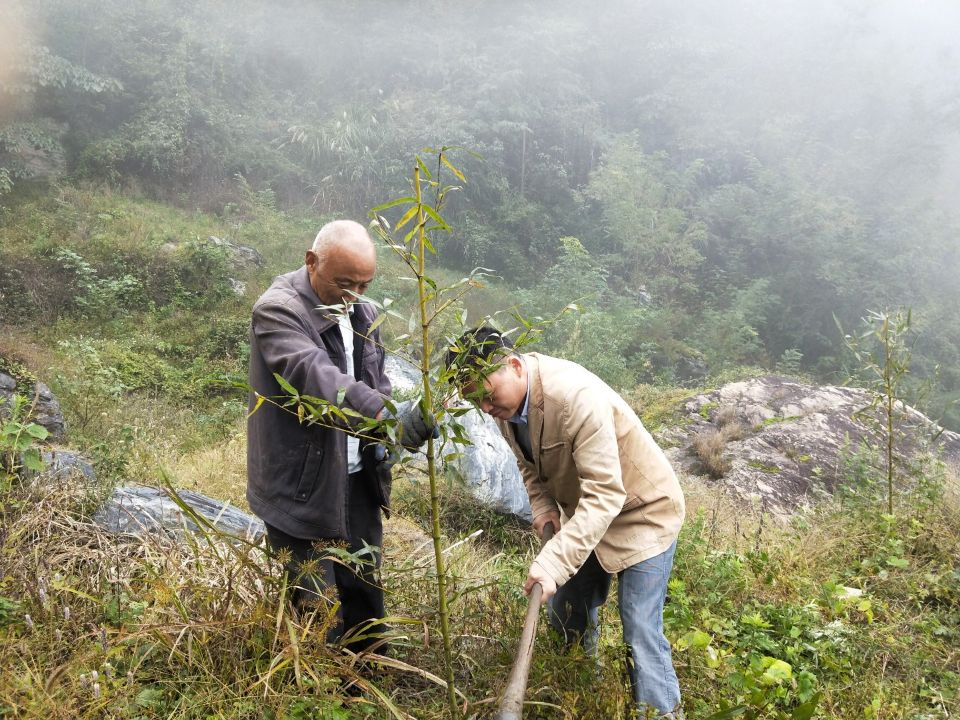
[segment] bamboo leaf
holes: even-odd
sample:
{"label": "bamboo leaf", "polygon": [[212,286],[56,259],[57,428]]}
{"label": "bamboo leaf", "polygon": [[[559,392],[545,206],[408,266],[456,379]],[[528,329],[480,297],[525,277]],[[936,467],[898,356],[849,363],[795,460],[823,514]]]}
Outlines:
{"label": "bamboo leaf", "polygon": [[440,158],[441,162],[462,182],[466,182],[466,179],[462,172],[451,163],[447,158],[445,154],[441,153]]}
{"label": "bamboo leaf", "polygon": [[396,224],[396,230],[398,231],[404,227],[411,219],[417,215],[419,207],[420,205],[414,204],[405,213]]}
{"label": "bamboo leaf", "polygon": [[437,211],[428,205],[424,205],[423,208],[424,212],[429,216],[445,231],[450,231],[451,229],[445,220],[441,217]]}
{"label": "bamboo leaf", "polygon": [[375,217],[379,212],[404,204],[417,202],[416,198],[411,196],[400,197],[373,208],[369,212],[370,215]]}
{"label": "bamboo leaf", "polygon": [[257,394],[257,400],[253,409],[248,413],[247,418],[251,416],[259,409],[266,399],[264,396]]}
{"label": "bamboo leaf", "polygon": [[416,159],[417,166],[429,181],[432,179],[432,175],[430,171],[419,156]]}
{"label": "bamboo leaf", "polygon": [[384,323],[388,316],[385,312],[376,317],[376,319],[372,322],[367,331],[368,335],[373,333],[378,327]]}
{"label": "bamboo leaf", "polygon": [[299,392],[285,379],[279,373],[274,373],[274,378],[281,388],[288,394],[295,398],[299,397]]}

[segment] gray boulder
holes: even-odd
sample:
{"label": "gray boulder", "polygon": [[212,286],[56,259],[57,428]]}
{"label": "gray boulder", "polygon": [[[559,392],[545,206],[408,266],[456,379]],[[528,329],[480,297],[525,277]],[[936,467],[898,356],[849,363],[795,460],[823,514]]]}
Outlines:
{"label": "gray boulder", "polygon": [[[514,456],[492,419],[475,410],[457,418],[471,441],[470,445],[457,447],[446,446],[440,450],[440,455],[456,454],[460,455],[449,462],[449,467],[464,483],[473,496],[486,505],[501,512],[511,513],[527,519],[531,518],[529,502]],[[422,385],[420,371],[409,362],[395,355],[388,354],[385,361],[386,372],[392,381],[394,396],[410,396]]]}
{"label": "gray boulder", "polygon": [[89,459],[78,452],[69,448],[53,447],[42,452],[41,456],[44,463],[44,469],[37,475],[41,481],[67,481],[73,479],[82,479],[92,485],[96,478],[94,469]]}
{"label": "gray boulder", "polygon": [[26,398],[29,405],[33,404],[29,419],[44,427],[50,433],[49,440],[53,442],[63,441],[66,431],[65,422],[59,402],[50,390],[45,384],[38,382],[33,386],[19,386],[14,378],[4,373],[0,373],[0,419],[8,414],[13,395],[18,394]]}
{"label": "gray boulder", "polygon": [[[856,453],[863,443],[874,445],[880,441],[871,422],[858,413],[871,403],[868,392],[855,388],[811,385],[781,377],[769,376],[728,384],[718,390],[687,399],[681,410],[681,424],[657,434],[675,467],[690,475],[709,476],[707,482],[721,483],[738,496],[776,515],[788,515],[837,490],[849,475],[843,461]],[[945,431],[913,408],[903,407],[903,439],[897,446],[898,457],[908,457],[927,449],[939,454],[947,463],[960,463],[960,434]]]}
{"label": "gray boulder", "polygon": [[443,452],[459,452],[460,456],[451,461],[455,472],[460,476],[476,498],[488,506],[501,512],[511,513],[529,520],[532,516],[528,497],[514,456],[493,419],[477,410],[472,410],[458,419],[472,443],[456,450],[445,448]]}
{"label": "gray boulder", "polygon": [[226,251],[236,269],[240,270],[248,268],[258,268],[264,266],[264,260],[260,252],[254,248],[236,243],[231,241],[214,236],[209,236],[207,240],[209,244],[222,249]]}
{"label": "gray boulder", "polygon": [[387,352],[384,365],[386,373],[391,380],[393,396],[410,396],[420,388],[422,379],[420,370],[404,358]]}
{"label": "gray boulder", "polygon": [[117,488],[112,495],[94,515],[94,522],[109,532],[139,536],[158,532],[182,535],[188,532],[196,533],[201,530],[200,525],[184,508],[181,503],[221,532],[229,536],[252,542],[258,542],[265,534],[263,523],[257,518],[243,512],[231,505],[188,490],[177,490],[178,502],[165,488],[131,486]]}

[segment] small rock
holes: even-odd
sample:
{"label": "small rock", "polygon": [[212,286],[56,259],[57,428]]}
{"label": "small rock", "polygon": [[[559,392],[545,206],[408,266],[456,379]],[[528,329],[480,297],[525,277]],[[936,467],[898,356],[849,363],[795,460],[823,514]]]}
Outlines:
{"label": "small rock", "polygon": [[58,401],[51,391],[45,384],[38,382],[34,387],[28,388],[19,387],[13,378],[0,372],[0,417],[4,416],[13,395],[17,393],[26,398],[29,407],[33,404],[30,420],[44,427],[48,432],[50,442],[60,442],[64,440],[66,432],[65,420]]}
{"label": "small rock", "polygon": [[95,471],[89,460],[78,452],[67,448],[53,448],[40,453],[46,467],[39,474],[39,479],[44,480],[66,480],[80,476],[89,481],[95,480]]}
{"label": "small rock", "polygon": [[843,599],[858,598],[863,596],[864,592],[862,589],[845,586],[839,586],[837,595],[839,599]]}

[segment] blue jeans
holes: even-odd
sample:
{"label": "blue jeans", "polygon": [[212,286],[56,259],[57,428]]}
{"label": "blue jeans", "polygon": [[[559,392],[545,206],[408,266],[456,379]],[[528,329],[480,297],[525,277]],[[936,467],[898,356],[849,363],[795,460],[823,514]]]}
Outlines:
{"label": "blue jeans", "polygon": [[[664,553],[629,567],[618,573],[618,598],[625,642],[628,650],[628,668],[634,699],[637,703],[641,718],[668,715],[678,708],[680,701],[679,683],[672,664],[671,647],[663,632],[663,608],[676,547],[674,542]],[[582,642],[586,653],[595,654],[599,636],[598,609],[607,599],[612,578],[600,565],[592,552],[587,560],[574,576],[560,587],[548,605],[548,615],[552,626],[563,635],[568,643]]]}

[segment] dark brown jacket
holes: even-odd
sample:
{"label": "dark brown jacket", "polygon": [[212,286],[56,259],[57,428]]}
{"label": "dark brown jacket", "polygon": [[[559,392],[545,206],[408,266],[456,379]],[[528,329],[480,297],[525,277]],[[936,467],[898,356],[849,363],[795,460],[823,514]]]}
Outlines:
{"label": "dark brown jacket", "polygon": [[[384,355],[377,330],[366,335],[377,314],[372,305],[357,302],[351,317],[355,333],[354,358],[347,360],[337,319],[317,307],[322,304],[310,285],[306,266],[277,278],[255,304],[252,319],[249,383],[253,391],[269,398],[280,399],[285,395],[273,376],[276,372],[301,393],[334,402],[342,395],[341,405],[373,418],[384,406],[384,396],[389,396],[391,385],[384,371]],[[348,538],[346,433],[340,429],[300,423],[296,414],[265,402],[247,418],[248,501],[253,511],[265,522],[294,537],[342,539]],[[256,396],[252,391],[248,400],[251,412],[256,404]]]}

